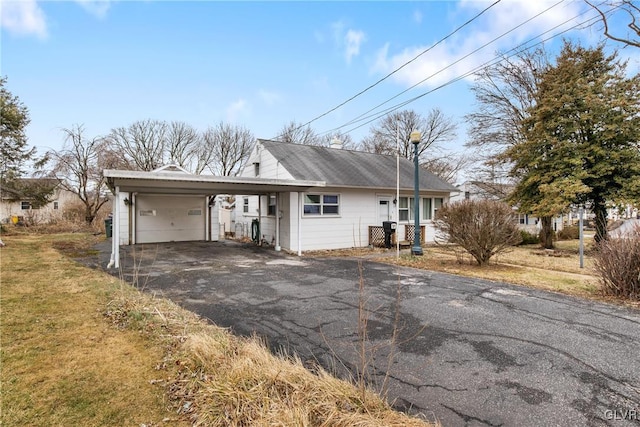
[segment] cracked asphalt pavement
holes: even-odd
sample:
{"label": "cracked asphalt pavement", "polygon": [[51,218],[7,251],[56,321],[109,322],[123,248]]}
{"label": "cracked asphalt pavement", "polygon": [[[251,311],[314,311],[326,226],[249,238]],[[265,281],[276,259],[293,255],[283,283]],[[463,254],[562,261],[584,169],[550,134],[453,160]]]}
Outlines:
{"label": "cracked asphalt pavement", "polygon": [[[238,334],[263,336],[273,350],[298,354],[304,362],[317,363],[343,377],[359,371],[358,334],[358,304],[363,294],[367,309],[367,331],[368,379],[375,390],[386,385],[387,398],[397,408],[446,426],[640,426],[640,311],[507,284],[407,268],[351,258],[301,258],[231,241],[156,244],[122,247],[122,271],[110,271],[130,281],[135,276],[146,292],[159,294]],[[84,260],[91,266],[105,268],[109,256],[110,242],[102,243],[100,260]],[[360,268],[365,291],[359,292]],[[393,346],[394,323],[397,337]]]}

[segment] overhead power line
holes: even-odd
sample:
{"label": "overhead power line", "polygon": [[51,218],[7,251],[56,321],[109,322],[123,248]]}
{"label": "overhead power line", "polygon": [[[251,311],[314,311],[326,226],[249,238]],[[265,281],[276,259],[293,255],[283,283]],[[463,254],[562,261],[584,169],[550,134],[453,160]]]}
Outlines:
{"label": "overhead power line", "polygon": [[[518,29],[547,12],[565,1],[565,0],[561,0],[539,13],[516,26],[505,32],[453,62],[435,72],[422,80],[372,108],[343,125],[338,128],[341,128],[357,122],[360,118],[377,109],[385,104],[409,91],[441,73],[474,54],[514,31]],[[336,129],[325,132],[321,134],[329,133]],[[534,38],[535,39],[541,36],[540,35]],[[567,21],[564,23],[559,25],[564,25]]]}
{"label": "overhead power line", "polygon": [[[345,105],[381,83],[399,71],[415,61],[420,57],[427,53],[477,19],[490,9],[502,1],[503,0],[495,0],[492,4],[487,7],[450,33],[426,49],[421,52],[410,60],[404,63],[399,67],[395,69],[380,79],[336,106],[292,130],[295,131],[305,127]],[[283,135],[279,135],[271,139],[276,139]]]}
{"label": "overhead power line", "polygon": [[[537,39],[578,18],[589,11],[585,11],[544,32],[509,50],[507,53],[514,52],[510,55],[502,54],[463,74],[453,78],[446,82],[426,92],[373,114],[367,115],[369,113],[419,85],[453,65],[452,64],[440,70],[407,89],[388,99],[382,103],[342,125],[325,132],[319,133],[322,135],[336,131],[355,123],[365,121],[364,123],[349,129],[344,133],[348,133],[360,128],[380,118],[421,98],[458,81],[466,78],[484,69],[492,66],[523,51],[544,43],[583,25],[591,25],[598,21],[599,17],[593,17],[579,23],[534,44],[527,47],[528,44]],[[458,62],[462,60],[486,46],[485,45],[455,62]],[[495,39],[486,44],[494,43]],[[612,13],[614,9],[608,12]]]}

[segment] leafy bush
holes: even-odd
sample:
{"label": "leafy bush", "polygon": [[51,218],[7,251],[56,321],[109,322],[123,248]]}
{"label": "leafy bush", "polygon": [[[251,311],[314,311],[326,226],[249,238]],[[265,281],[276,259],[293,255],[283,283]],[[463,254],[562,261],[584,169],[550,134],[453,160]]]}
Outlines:
{"label": "leafy bush", "polygon": [[521,235],[512,217],[513,213],[510,206],[502,202],[487,200],[466,200],[454,203],[443,206],[438,210],[435,220],[435,227],[448,242],[458,244],[472,255],[479,265],[485,265],[493,255],[505,251],[511,246],[518,244],[521,240]]}
{"label": "leafy bush", "polygon": [[525,230],[520,230],[521,242],[518,244],[525,245],[536,244],[540,242],[539,237],[535,234],[533,234]]}
{"label": "leafy bush", "polygon": [[640,300],[640,226],[637,225],[634,229],[627,234],[621,237],[607,239],[600,242],[595,253],[595,267],[598,275],[601,288],[606,295],[611,295],[631,299]]}
{"label": "leafy bush", "polygon": [[556,234],[558,240],[572,240],[579,239],[579,227],[577,226],[566,226],[561,230],[559,230]]}

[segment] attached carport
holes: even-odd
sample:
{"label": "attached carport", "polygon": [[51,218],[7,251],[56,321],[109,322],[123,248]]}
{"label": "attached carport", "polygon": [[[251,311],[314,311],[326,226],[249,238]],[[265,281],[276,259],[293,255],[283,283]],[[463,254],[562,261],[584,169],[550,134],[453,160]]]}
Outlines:
{"label": "attached carport", "polygon": [[[249,177],[230,177],[206,175],[194,175],[176,166],[167,166],[150,172],[142,171],[112,170],[108,169],[103,171],[107,184],[115,197],[113,207],[112,252],[108,268],[119,268],[120,244],[185,241],[211,240],[211,206],[217,194],[228,194],[265,195],[286,192],[304,192],[312,188],[324,187],[326,183],[319,181],[269,179]],[[276,221],[276,247],[279,247],[280,236],[279,221]],[[276,212],[280,209],[278,205],[280,197],[276,197]]]}

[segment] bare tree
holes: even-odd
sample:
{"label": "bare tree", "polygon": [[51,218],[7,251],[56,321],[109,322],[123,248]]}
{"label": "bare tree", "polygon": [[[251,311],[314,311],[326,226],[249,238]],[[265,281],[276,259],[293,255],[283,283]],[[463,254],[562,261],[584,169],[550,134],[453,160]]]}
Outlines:
{"label": "bare tree", "polygon": [[440,157],[431,158],[421,163],[421,167],[429,171],[448,183],[455,184],[457,183],[458,174],[468,166],[469,162],[468,156],[460,155],[444,155]]}
{"label": "bare tree", "polygon": [[166,161],[168,131],[169,127],[166,122],[155,120],[148,119],[139,121],[133,123],[127,127],[121,127],[113,129],[107,138],[122,157],[123,160],[133,168],[144,171],[151,171],[164,165]]}
{"label": "bare tree", "polygon": [[[640,8],[631,0],[615,0],[594,4],[588,0],[584,0],[588,5],[599,13],[604,27],[603,32],[606,37],[612,40],[623,43],[630,46],[640,47],[640,26],[637,24],[640,19]],[[619,27],[610,24],[613,16],[617,13],[619,15],[626,14],[628,21],[627,27],[632,31],[624,34],[620,31],[613,33],[612,30],[619,30]]]}
{"label": "bare tree", "polygon": [[186,123],[177,121],[173,121],[168,125],[166,141],[166,149],[169,162],[176,164],[188,170],[191,164],[201,137],[200,133],[190,125]]}
{"label": "bare tree", "polygon": [[103,169],[117,167],[117,156],[109,149],[108,142],[100,137],[89,139],[84,136],[84,125],[75,125],[70,128],[62,129],[66,142],[60,151],[51,151],[46,154],[52,163],[52,172],[60,181],[60,185],[67,190],[76,194],[85,207],[85,219],[88,224],[92,223],[98,211],[108,200],[103,194],[105,187],[105,179],[103,175]]}
{"label": "bare tree", "polygon": [[[468,130],[469,140],[465,146],[476,149],[477,160],[481,165],[474,171],[475,179],[489,185],[500,187],[505,184],[517,182],[518,178],[511,174],[511,163],[505,154],[509,149],[526,141],[524,122],[530,115],[530,111],[536,104],[535,100],[539,89],[538,72],[548,68],[549,62],[546,52],[542,48],[534,51],[523,51],[513,56],[503,56],[501,61],[490,67],[481,70],[476,76],[476,80],[472,90],[476,96],[477,110],[465,116],[470,125]],[[545,217],[542,222],[543,226],[550,226],[552,222],[550,217]],[[553,231],[549,228],[543,230],[545,235]]]}
{"label": "bare tree", "polygon": [[468,147],[480,147],[486,154],[486,159],[491,159],[508,147],[523,141],[522,124],[523,120],[528,117],[528,110],[535,105],[535,96],[538,90],[538,82],[536,78],[536,71],[546,68],[549,63],[546,54],[541,48],[535,51],[524,51],[513,57],[504,56],[500,62],[477,73],[475,83],[472,89],[476,99],[477,110],[464,117],[470,123]]}
{"label": "bare tree", "polygon": [[234,126],[221,122],[214,127],[209,127],[203,136],[201,145],[196,154],[197,161],[198,165],[197,170],[201,166],[210,170],[214,175],[230,176],[237,175],[242,164],[249,155],[254,143],[255,139],[252,133],[246,128],[239,126]]}
{"label": "bare tree", "polygon": [[370,129],[370,135],[363,140],[362,147],[364,151],[382,154],[395,154],[398,135],[400,155],[412,160],[414,156],[414,148],[410,140],[410,134],[414,131],[420,131],[422,135],[421,142],[418,147],[418,157],[426,162],[430,149],[440,148],[439,144],[453,140],[456,135],[456,126],[453,120],[447,117],[438,108],[433,108],[425,117],[412,110],[406,110],[395,112],[384,117]]}
{"label": "bare tree", "polygon": [[283,142],[290,143],[319,146],[325,145],[323,139],[317,135],[315,131],[308,125],[304,126],[294,121],[291,121],[282,128],[276,140]]}

